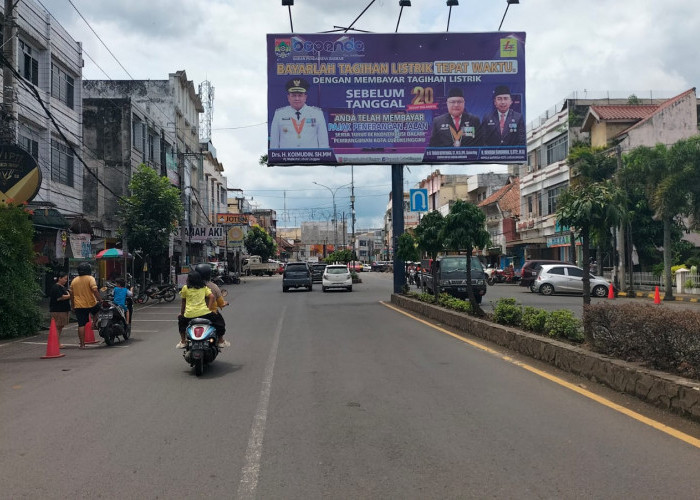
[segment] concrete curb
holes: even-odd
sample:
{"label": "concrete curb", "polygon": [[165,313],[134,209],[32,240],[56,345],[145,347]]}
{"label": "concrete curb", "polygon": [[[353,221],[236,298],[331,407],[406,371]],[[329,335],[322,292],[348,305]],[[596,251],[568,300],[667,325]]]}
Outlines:
{"label": "concrete curb", "polygon": [[[619,297],[634,298],[645,298],[654,299],[654,292],[634,292],[630,293],[626,292],[618,292],[617,295]],[[694,297],[674,295],[673,297],[673,301],[680,302],[688,302],[695,303],[700,302],[700,298]],[[664,302],[664,295],[660,294],[661,301]]]}
{"label": "concrete curb", "polygon": [[402,295],[391,294],[391,302],[400,307],[438,321],[472,336],[484,339],[535,359],[546,362],[560,369],[586,378],[594,382],[603,384],[617,391],[625,393],[693,420],[700,421],[700,383],[691,380],[661,372],[647,369],[635,364],[608,357],[576,346],[494,323],[413,299]]}

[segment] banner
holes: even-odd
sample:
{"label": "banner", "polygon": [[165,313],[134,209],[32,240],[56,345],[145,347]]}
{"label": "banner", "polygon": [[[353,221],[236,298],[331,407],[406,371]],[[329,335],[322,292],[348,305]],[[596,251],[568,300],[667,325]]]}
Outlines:
{"label": "banner", "polygon": [[78,259],[88,259],[92,258],[91,234],[88,233],[84,234],[70,234],[70,242],[73,258]]}
{"label": "banner", "polygon": [[525,33],[496,32],[492,33],[372,34],[267,34],[268,80],[269,165],[297,165],[467,163],[522,163],[526,161],[525,100]]}
{"label": "banner", "polygon": [[192,226],[188,228],[186,227],[181,229],[181,237],[183,241],[201,242],[206,241],[216,241],[224,239],[224,226]]}

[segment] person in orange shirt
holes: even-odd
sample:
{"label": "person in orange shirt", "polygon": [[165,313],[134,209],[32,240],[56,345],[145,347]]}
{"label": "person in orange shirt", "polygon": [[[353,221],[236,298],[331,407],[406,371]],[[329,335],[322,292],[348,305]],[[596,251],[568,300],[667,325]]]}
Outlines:
{"label": "person in orange shirt", "polygon": [[95,279],[91,274],[92,270],[89,263],[84,262],[78,265],[78,272],[79,276],[73,279],[70,285],[71,299],[71,306],[78,322],[78,327],[79,345],[81,349],[85,349],[85,325],[92,319],[94,325],[95,320],[94,317],[98,310],[101,299]]}

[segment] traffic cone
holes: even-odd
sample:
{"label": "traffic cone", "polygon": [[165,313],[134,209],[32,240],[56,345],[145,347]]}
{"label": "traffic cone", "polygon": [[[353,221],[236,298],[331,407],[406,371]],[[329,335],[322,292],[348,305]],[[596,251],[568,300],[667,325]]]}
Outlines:
{"label": "traffic cone", "polygon": [[41,359],[45,359],[56,358],[65,356],[65,354],[60,353],[60,349],[57,329],[55,323],[55,321],[52,317],[51,321],[47,346],[46,355],[41,357]]}
{"label": "traffic cone", "polygon": [[94,332],[92,326],[92,322],[91,320],[85,325],[85,329],[84,340],[85,344],[95,344],[99,342],[95,339],[95,337]]}
{"label": "traffic cone", "polygon": [[660,298],[659,287],[657,286],[655,287],[654,302],[656,304],[660,304],[661,302]]}
{"label": "traffic cone", "polygon": [[613,299],[615,298],[614,289],[613,285],[611,283],[608,288],[608,299]]}

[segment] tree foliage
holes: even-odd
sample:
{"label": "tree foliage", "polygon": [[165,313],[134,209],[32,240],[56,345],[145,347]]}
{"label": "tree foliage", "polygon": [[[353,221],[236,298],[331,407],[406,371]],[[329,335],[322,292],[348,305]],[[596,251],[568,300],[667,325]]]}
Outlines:
{"label": "tree foliage", "polygon": [[38,306],[41,291],[36,280],[37,270],[34,260],[33,241],[34,229],[29,216],[22,205],[11,205],[0,204],[0,309],[2,316],[0,323],[0,339],[35,334],[41,325],[41,313]]}
{"label": "tree foliage", "polygon": [[264,229],[256,225],[248,229],[248,232],[244,240],[244,245],[249,255],[259,255],[264,263],[266,262],[271,258],[277,254],[277,245],[273,239]]}
{"label": "tree foliage", "polygon": [[129,184],[131,195],[125,199],[120,199],[123,220],[121,229],[125,232],[129,248],[142,250],[146,257],[150,261],[166,253],[168,248],[170,236],[176,232],[185,210],[180,199],[180,190],[172,186],[166,177],[161,177],[155,170],[142,163],[134,174]]}
{"label": "tree foliage", "polygon": [[351,261],[357,260],[355,254],[351,250],[347,249],[341,249],[333,252],[328,255],[324,260],[328,264],[339,262],[346,264]]}
{"label": "tree foliage", "polygon": [[[418,248],[424,252],[434,261],[439,253],[445,249],[444,244],[442,231],[445,221],[441,213],[437,211],[430,211],[421,220],[414,232]],[[433,283],[436,283],[436,269],[433,265],[432,271]],[[435,299],[437,302],[438,294],[438,288],[434,286]]]}
{"label": "tree foliage", "polygon": [[471,269],[472,250],[487,247],[490,241],[489,234],[485,227],[485,214],[477,206],[462,200],[457,200],[450,208],[449,214],[445,217],[442,235],[447,249],[459,252],[463,250],[466,254],[466,273],[468,294],[473,310],[483,316],[483,312],[477,303],[472,286]]}

